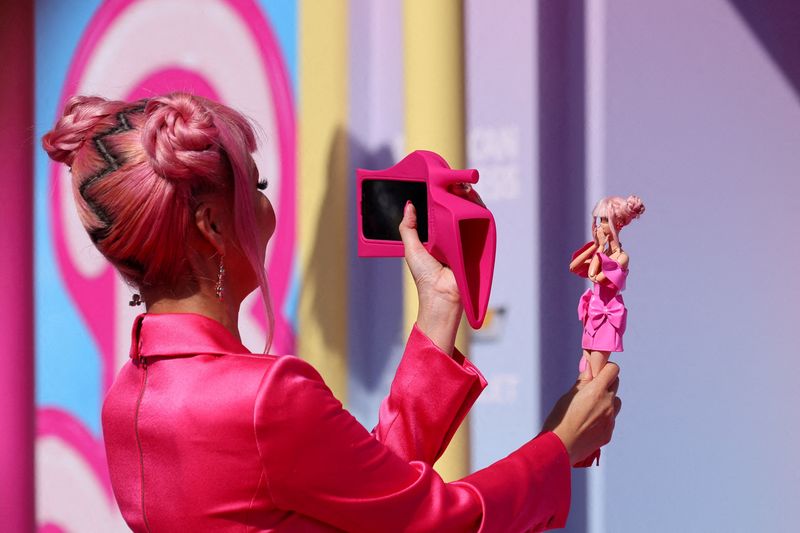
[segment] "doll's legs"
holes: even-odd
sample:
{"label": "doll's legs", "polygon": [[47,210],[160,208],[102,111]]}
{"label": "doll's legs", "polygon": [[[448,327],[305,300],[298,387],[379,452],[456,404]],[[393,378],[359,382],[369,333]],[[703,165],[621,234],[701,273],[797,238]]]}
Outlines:
{"label": "doll's legs", "polygon": [[579,367],[579,371],[582,375],[585,372],[590,360],[590,350],[583,349],[583,353],[580,362]]}
{"label": "doll's legs", "polygon": [[583,349],[583,358],[581,362],[580,369],[581,373],[585,371],[587,364],[591,365],[591,375],[596,376],[605,365],[607,363],[610,356],[610,352],[604,351],[589,350]]}
{"label": "doll's legs", "polygon": [[[580,370],[583,374],[590,366],[592,378],[600,372],[607,362],[611,352],[584,349],[580,366]],[[593,452],[590,456],[572,466],[584,468],[592,466],[596,460],[598,467],[601,453],[599,449]]]}

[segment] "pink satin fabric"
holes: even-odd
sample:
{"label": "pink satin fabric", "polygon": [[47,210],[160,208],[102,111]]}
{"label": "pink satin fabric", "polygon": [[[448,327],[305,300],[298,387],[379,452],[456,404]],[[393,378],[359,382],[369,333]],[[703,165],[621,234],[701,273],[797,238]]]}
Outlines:
{"label": "pink satin fabric", "polygon": [[114,493],[126,522],[135,531],[246,531],[250,532],[395,531],[501,532],[537,531],[564,526],[569,511],[570,467],[564,444],[552,433],[543,433],[497,463],[457,481],[446,484],[432,468],[486,383],[479,371],[458,352],[451,359],[414,326],[388,396],[381,405],[378,425],[370,433],[345,411],[313,367],[297,357],[252,354],[218,322],[195,314],[142,314],[134,321],[130,361],[124,365],[106,398],[101,418]]}
{"label": "pink satin fabric", "polygon": [[601,270],[608,280],[603,283],[594,283],[593,287],[582,294],[578,304],[578,317],[584,325],[582,340],[582,348],[590,350],[617,352],[623,352],[623,344],[622,340],[626,325],[627,313],[621,293],[625,286],[628,271],[622,269],[618,263],[604,254],[600,252]]}

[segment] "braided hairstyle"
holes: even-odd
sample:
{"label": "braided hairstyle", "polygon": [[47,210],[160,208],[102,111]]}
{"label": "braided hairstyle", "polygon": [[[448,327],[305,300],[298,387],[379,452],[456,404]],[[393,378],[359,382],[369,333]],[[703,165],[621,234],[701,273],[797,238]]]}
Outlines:
{"label": "braided hairstyle", "polygon": [[69,99],[55,127],[42,138],[43,146],[51,158],[70,167],[74,197],[81,222],[95,245],[128,282],[138,288],[172,286],[191,273],[186,258],[194,251],[187,248],[187,239],[199,195],[208,193],[224,195],[232,204],[236,240],[254,271],[263,296],[270,325],[268,347],[271,342],[273,319],[266,277],[257,247],[255,208],[252,198],[253,177],[250,162],[256,143],[251,123],[235,110],[206,98],[184,93],[172,93],[155,98],[133,102],[116,101],[94,96],[75,96]]}

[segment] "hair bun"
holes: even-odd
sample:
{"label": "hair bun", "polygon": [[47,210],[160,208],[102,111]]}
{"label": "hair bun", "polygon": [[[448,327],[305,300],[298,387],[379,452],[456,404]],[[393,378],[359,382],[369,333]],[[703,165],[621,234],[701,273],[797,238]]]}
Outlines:
{"label": "hair bun", "polygon": [[146,121],[142,129],[142,143],[155,172],[166,179],[179,180],[186,180],[198,175],[203,176],[217,170],[220,162],[220,153],[213,141],[218,135],[212,116],[199,100],[191,95],[182,93],[173,93],[161,97],[149,100],[145,108]]}
{"label": "hair bun", "polygon": [[82,147],[89,133],[99,123],[115,112],[117,103],[100,97],[92,96],[73,96],[67,102],[62,116],[52,130],[43,136],[42,143],[51,159],[72,166],[76,156]]}
{"label": "hair bun", "polygon": [[627,198],[627,208],[631,214],[632,218],[637,218],[645,212],[645,208],[644,204],[639,196],[632,195]]}

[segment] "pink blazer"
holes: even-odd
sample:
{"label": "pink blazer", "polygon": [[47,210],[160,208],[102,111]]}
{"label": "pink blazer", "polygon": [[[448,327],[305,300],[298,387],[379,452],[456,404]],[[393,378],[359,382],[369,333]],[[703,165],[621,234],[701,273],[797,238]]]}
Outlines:
{"label": "pink blazer", "polygon": [[378,426],[370,433],[345,410],[313,367],[297,357],[252,354],[217,321],[195,314],[142,314],[133,322],[131,360],[124,365],[104,401],[102,422],[113,490],[125,521],[135,531],[232,531],[247,532],[398,531],[495,532],[540,531],[565,525],[570,501],[570,466],[565,448],[554,433],[543,433],[497,463],[454,482],[445,483],[432,467],[487,382],[477,369],[458,352],[451,359],[414,326],[387,398],[381,404]]}

